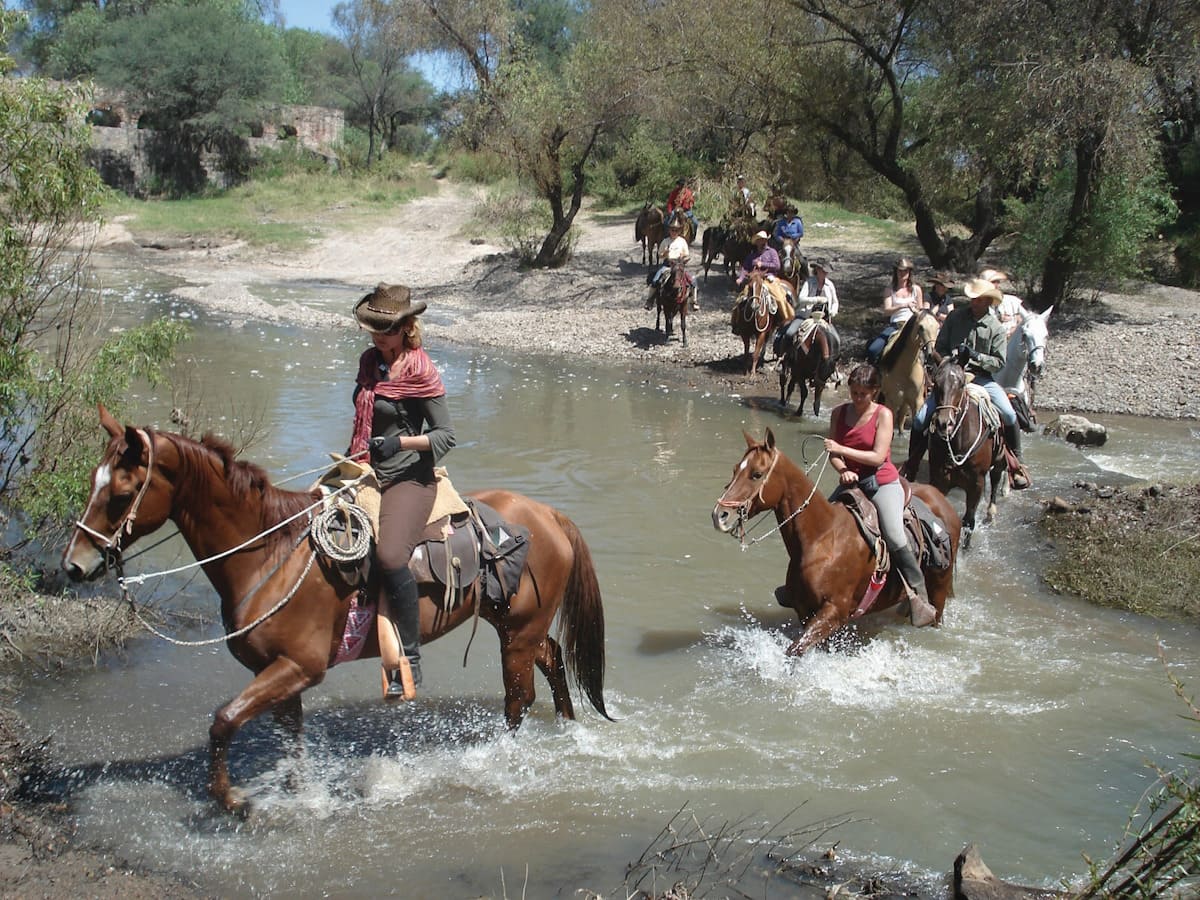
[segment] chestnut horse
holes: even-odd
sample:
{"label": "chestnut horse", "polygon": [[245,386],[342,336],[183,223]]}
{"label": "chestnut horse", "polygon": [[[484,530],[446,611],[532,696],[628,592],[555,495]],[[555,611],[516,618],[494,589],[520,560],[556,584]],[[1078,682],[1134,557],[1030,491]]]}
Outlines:
{"label": "chestnut horse", "polygon": [[[768,510],[773,510],[789,559],[785,585],[775,593],[779,604],[796,610],[805,630],[788,648],[788,655],[798,655],[826,641],[848,622],[866,592],[876,565],[872,547],[864,539],[850,511],[841,503],[831,503],[819,491],[816,483],[778,448],[773,431],[768,427],[762,443],[744,432],[748,448],[734,469],[732,478],[712,511],[713,526],[723,533],[744,532],[746,521]],[[928,485],[912,484],[912,493],[924,501],[949,531],[951,542],[951,564],[945,569],[923,568],[929,599],[937,611],[935,624],[940,624],[947,599],[953,592],[953,573],[959,545],[960,519],[943,495]],[[892,607],[904,599],[900,577],[890,573],[872,608],[876,610]]]}
{"label": "chestnut horse", "polygon": [[768,341],[776,328],[790,321],[790,315],[770,289],[769,283],[760,271],[751,272],[733,307],[731,315],[731,331],[743,340],[747,375],[755,375]]}
{"label": "chestnut horse", "polygon": [[671,272],[659,282],[655,289],[656,319],[655,332],[661,331],[661,321],[665,318],[665,336],[669,339],[673,332],[673,321],[677,314],[679,318],[682,344],[687,347],[687,328],[686,324],[689,305],[693,298],[695,287],[681,262],[671,262]]}
{"label": "chestnut horse", "polygon": [[785,409],[796,386],[800,386],[800,400],[796,412],[802,416],[811,384],[814,396],[812,410],[814,416],[820,414],[820,401],[826,382],[833,374],[840,356],[840,336],[832,324],[819,318],[811,320],[813,324],[806,335],[802,327],[791,341],[784,337],[785,344],[779,348],[781,352],[779,373],[780,389],[780,403]]}
{"label": "chestnut horse", "polygon": [[976,525],[977,508],[983,495],[985,479],[990,475],[990,496],[984,524],[994,519],[998,492],[1007,479],[1007,464],[1003,450],[1003,440],[1001,430],[989,423],[984,406],[994,416],[990,401],[977,399],[967,389],[965,371],[950,358],[940,364],[934,374],[933,387],[937,405],[929,424],[930,438],[930,482],[945,495],[954,487],[962,488],[967,498],[963,518],[964,548],[969,548],[971,535]]}
{"label": "chestnut horse", "polygon": [[883,353],[879,362],[881,377],[881,401],[892,411],[895,429],[901,430],[907,417],[912,416],[925,400],[927,379],[926,374],[927,358],[934,346],[940,327],[937,317],[927,310],[920,310],[905,322],[895,340]]}
{"label": "chestnut horse", "polygon": [[[246,800],[230,781],[227,752],[238,728],[269,709],[298,741],[302,724],[301,692],[321,682],[338,653],[355,588],[309,543],[306,510],[320,497],[317,493],[284,491],[272,485],[261,467],[235,459],[230,444],[208,435],[200,443],[182,435],[120,425],[101,405],[100,422],[111,438],[93,475],[90,500],[63,554],[62,566],[74,580],[95,578],[114,566],[120,573],[122,549],[172,519],[220,596],[222,618],[231,652],[255,677],[239,695],[216,711],[210,731],[209,794],[228,811],[244,809]],[[487,491],[472,495],[495,509],[503,519],[530,529],[529,550],[517,590],[507,606],[479,600],[473,587],[465,592],[461,604],[448,610],[441,606],[442,587],[421,584],[421,643],[431,641],[477,615],[494,625],[499,635],[507,724],[515,730],[535,698],[533,669],[536,664],[549,683],[557,715],[574,718],[567,677],[569,672],[596,710],[607,718],[603,700],[604,622],[599,586],[590,553],[574,523],[559,511],[513,492]],[[379,656],[377,637],[372,627],[361,656]],[[561,607],[558,641],[549,634],[551,623]],[[296,520],[265,535],[294,516]]]}
{"label": "chestnut horse", "polygon": [[663,211],[658,207],[648,203],[643,208],[635,220],[635,241],[640,243],[642,248],[642,264],[655,265],[658,260],[660,244],[666,233],[666,228]]}

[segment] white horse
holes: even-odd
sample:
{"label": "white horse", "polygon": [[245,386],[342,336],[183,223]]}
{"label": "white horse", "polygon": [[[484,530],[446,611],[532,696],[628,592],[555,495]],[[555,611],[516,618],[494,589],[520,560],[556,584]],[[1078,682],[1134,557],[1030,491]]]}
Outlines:
{"label": "white horse", "polygon": [[[1041,374],[1045,363],[1045,350],[1048,334],[1047,320],[1053,310],[1053,306],[1038,315],[1021,306],[1022,324],[1014,331],[1007,344],[1005,366],[995,374],[995,381],[1010,393],[1020,396],[1032,414],[1034,398],[1033,393],[1033,378]],[[1027,383],[1026,373],[1032,376]]]}

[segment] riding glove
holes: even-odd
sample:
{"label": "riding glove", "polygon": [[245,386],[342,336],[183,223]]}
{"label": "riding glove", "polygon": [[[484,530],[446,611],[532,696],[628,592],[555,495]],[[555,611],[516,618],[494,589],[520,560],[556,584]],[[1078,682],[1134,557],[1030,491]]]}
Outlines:
{"label": "riding glove", "polygon": [[400,450],[400,435],[394,434],[389,436],[378,436],[370,438],[370,454],[372,462],[378,463],[387,460]]}

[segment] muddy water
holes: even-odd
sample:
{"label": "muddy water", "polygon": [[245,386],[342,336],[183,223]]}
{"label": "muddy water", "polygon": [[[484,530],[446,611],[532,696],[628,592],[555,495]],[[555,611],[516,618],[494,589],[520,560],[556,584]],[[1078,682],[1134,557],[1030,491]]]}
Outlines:
{"label": "muddy water", "polygon": [[[93,671],[34,682],[21,703],[38,728],[53,730],[83,838],[155,867],[181,871],[209,891],[228,896],[573,896],[578,887],[607,893],[672,815],[684,805],[713,826],[732,819],[763,833],[791,812],[790,827],[848,814],[856,819],[827,838],[850,863],[915,870],[933,894],[958,849],[975,839],[998,875],[1047,884],[1085,870],[1080,853],[1103,858],[1153,776],[1147,763],[1171,766],[1198,747],[1166,683],[1158,647],[1185,681],[1200,675],[1198,631],[1095,608],[1050,593],[1038,579],[1048,554],[1031,525],[1040,501],[1082,479],[1193,478],[1200,462],[1196,425],[1107,418],[1113,437],[1101,451],[1081,451],[1035,436],[1027,449],[1037,488],[1009,498],[959,567],[956,595],[941,630],[912,630],[885,612],[846,636],[837,652],[785,659],[796,622],[771,600],[787,561],[777,538],[744,551],[711,527],[709,512],[744,447],[740,431],[774,427],[785,450],[797,460],[829,423],[781,417],[766,380],[757,396],[732,398],[679,391],[610,370],[432,347],[448,387],[461,444],[447,461],[459,488],[510,487],[559,506],[579,524],[596,559],[607,613],[608,697],[614,724],[583,708],[576,723],[556,723],[545,687],[520,733],[504,733],[496,640],[486,624],[468,650],[466,628],[431,646],[425,657],[426,688],[418,704],[382,708],[375,663],[345,664],[307,695],[307,750],[301,789],[286,792],[277,738],[267,723],[247,727],[233,749],[234,775],[252,795],[257,814],[244,823],[214,814],[204,795],[205,744],[212,710],[246,684],[247,675],[223,648],[183,649],[148,638]],[[324,452],[343,449],[349,428],[349,377],[362,341],[356,336],[272,326],[228,330],[163,297],[141,297],[145,312],[192,316],[204,401],[263,427],[265,439],[248,454],[280,479],[321,464]],[[214,612],[208,584],[192,581],[181,601],[162,589],[142,595]],[[170,543],[138,561],[149,572],[188,558]],[[146,420],[165,425],[171,397],[139,396]],[[178,632],[187,639],[217,634],[212,625]],[[762,878],[749,878],[746,889],[762,894]],[[773,883],[766,896],[792,895]]]}

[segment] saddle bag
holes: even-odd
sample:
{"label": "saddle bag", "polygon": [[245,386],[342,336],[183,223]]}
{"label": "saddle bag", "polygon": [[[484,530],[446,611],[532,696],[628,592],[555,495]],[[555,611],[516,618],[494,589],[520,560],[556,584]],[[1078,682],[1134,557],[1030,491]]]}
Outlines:
{"label": "saddle bag", "polygon": [[919,543],[923,550],[921,555],[923,564],[940,571],[947,569],[951,563],[951,540],[949,531],[923,500],[914,494],[910,499],[906,512],[914,517],[919,525],[924,540]]}
{"label": "saddle bag", "polygon": [[1028,433],[1032,433],[1036,424],[1036,416],[1021,395],[1010,392],[1006,392],[1008,398],[1017,416],[1017,422],[1022,431]]}

